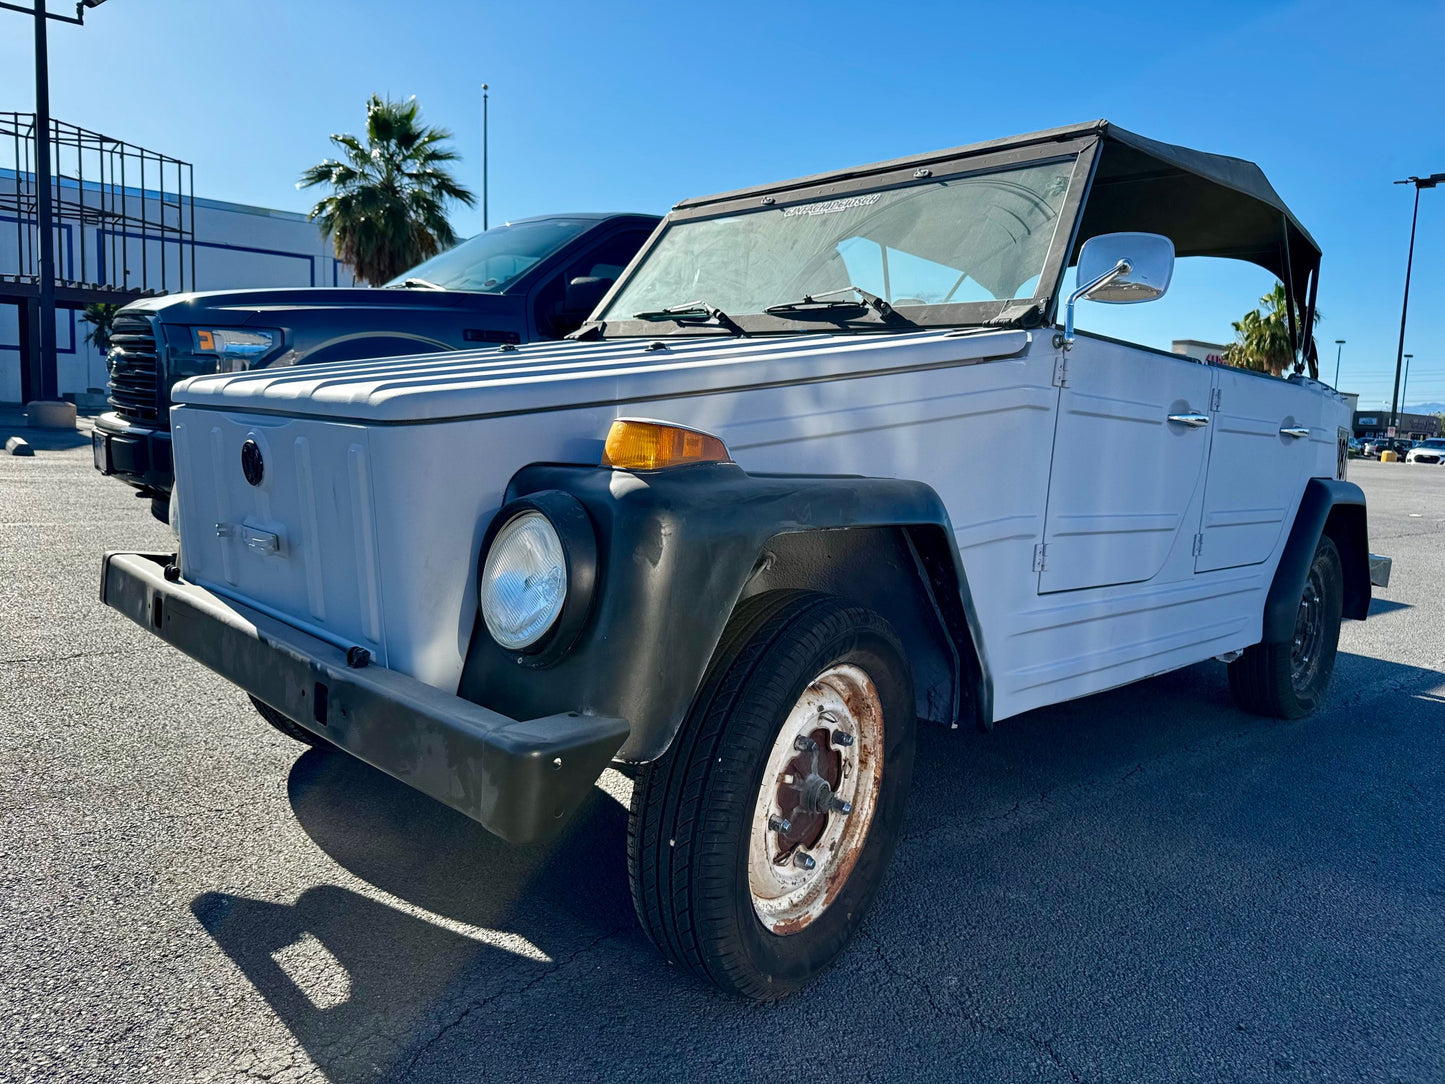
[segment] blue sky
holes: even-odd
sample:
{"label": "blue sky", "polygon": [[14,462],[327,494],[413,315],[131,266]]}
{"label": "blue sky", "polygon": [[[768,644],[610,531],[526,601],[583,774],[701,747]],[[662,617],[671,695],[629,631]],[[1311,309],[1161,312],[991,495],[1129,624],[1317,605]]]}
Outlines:
{"label": "blue sky", "polygon": [[[1323,374],[1333,377],[1335,339],[1346,339],[1341,386],[1371,408],[1390,395],[1410,211],[1410,190],[1389,183],[1406,175],[1445,172],[1445,132],[1439,74],[1445,42],[1445,5],[1432,2],[1123,4],[983,3],[672,4],[429,0],[108,0],[81,28],[51,24],[53,114],[195,163],[197,195],[301,211],[312,201],[293,184],[301,169],[327,155],[329,132],[361,129],[366,94],[417,95],[429,120],[455,131],[465,179],[480,187],[480,84],[491,83],[491,220],[581,209],[663,210],[684,197],[1103,116],[1151,137],[1256,160],[1325,250],[1320,301]],[[1232,277],[1182,268],[1169,298],[1133,309],[1093,307],[1094,322],[1163,346],[1176,337],[1219,339],[1267,281],[1247,272]],[[1445,347],[1439,346],[1445,291],[1445,192],[1444,188],[1423,193],[1407,351],[1415,353],[1408,400],[1445,402]],[[29,27],[25,17],[0,10],[0,109],[34,107]],[[480,212],[461,211],[455,223],[464,235],[480,229]]]}

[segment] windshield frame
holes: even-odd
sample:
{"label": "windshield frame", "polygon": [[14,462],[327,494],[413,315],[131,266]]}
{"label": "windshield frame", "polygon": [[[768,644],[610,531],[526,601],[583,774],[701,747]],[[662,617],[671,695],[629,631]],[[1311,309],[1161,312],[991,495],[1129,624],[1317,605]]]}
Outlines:
{"label": "windshield frame", "polygon": [[[1071,159],[1075,161],[1033,298],[894,307],[896,315],[886,319],[873,312],[844,320],[749,313],[727,313],[749,335],[785,335],[803,333],[895,332],[932,328],[989,326],[1042,326],[1053,319],[1057,296],[1081,217],[1080,212],[1097,158],[1100,139],[1094,135],[990,151],[924,156],[780,184],[677,205],[594,311],[594,316],[604,312],[646,265],[648,259],[670,231],[688,223],[748,213],[765,212],[863,193],[878,192]],[[573,336],[658,339],[676,336],[729,335],[733,332],[715,323],[671,323],[631,319],[589,320]],[[694,298],[677,298],[678,305]],[[802,300],[779,297],[778,302]]]}

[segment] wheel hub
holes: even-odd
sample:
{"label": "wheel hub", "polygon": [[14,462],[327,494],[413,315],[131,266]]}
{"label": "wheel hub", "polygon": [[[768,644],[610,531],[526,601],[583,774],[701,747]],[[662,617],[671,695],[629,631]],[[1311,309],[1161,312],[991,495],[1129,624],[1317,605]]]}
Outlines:
{"label": "wheel hub", "polygon": [[1291,678],[1296,692],[1308,689],[1320,664],[1324,639],[1324,587],[1319,571],[1312,567],[1302,595],[1291,650]]}
{"label": "wheel hub", "polygon": [[823,672],[809,684],[781,727],[763,774],[749,845],[749,886],[756,914],[769,930],[780,935],[799,931],[819,916],[841,889],[861,853],[881,785],[883,718],[876,687],[861,668],[844,664]]}

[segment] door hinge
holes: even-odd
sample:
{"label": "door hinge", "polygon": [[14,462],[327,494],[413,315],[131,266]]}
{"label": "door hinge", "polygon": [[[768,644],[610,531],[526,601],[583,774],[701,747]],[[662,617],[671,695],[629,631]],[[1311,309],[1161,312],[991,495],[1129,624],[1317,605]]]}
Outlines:
{"label": "door hinge", "polygon": [[1045,570],[1046,562],[1046,552],[1047,548],[1046,544],[1039,543],[1035,545],[1033,552],[1032,571],[1037,573]]}
{"label": "door hinge", "polygon": [[1056,357],[1054,365],[1052,382],[1054,386],[1061,387],[1066,387],[1068,355],[1064,352],[1060,352]]}
{"label": "door hinge", "polygon": [[1196,557],[1202,555],[1202,550],[1204,537],[1202,533],[1197,533],[1193,536],[1192,545],[1192,555]]}
{"label": "door hinge", "polygon": [[1221,400],[1221,390],[1218,386],[1212,389],[1210,403],[1210,410],[1216,412],[1220,410]]}

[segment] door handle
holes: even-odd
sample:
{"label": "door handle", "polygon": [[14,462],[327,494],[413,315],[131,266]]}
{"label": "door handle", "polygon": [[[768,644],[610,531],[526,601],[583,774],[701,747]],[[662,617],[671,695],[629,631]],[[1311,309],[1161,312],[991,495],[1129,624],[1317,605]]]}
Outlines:
{"label": "door handle", "polygon": [[1182,413],[1167,415],[1168,422],[1192,428],[1199,428],[1208,425],[1210,420],[1209,415],[1197,413]]}
{"label": "door handle", "polygon": [[1280,435],[1296,439],[1308,438],[1311,430],[1307,427],[1293,426],[1288,426],[1279,428]]}

